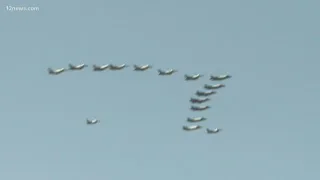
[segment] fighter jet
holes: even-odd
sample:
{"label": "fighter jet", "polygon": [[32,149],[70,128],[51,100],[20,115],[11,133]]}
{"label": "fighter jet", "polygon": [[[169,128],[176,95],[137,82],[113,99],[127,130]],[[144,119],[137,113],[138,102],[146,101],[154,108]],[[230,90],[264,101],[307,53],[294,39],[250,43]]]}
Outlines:
{"label": "fighter jet", "polygon": [[198,96],[209,96],[213,94],[216,94],[218,92],[211,90],[209,91],[197,91],[195,94]]}
{"label": "fighter jet", "polygon": [[200,129],[203,127],[199,125],[193,125],[191,126],[183,126],[183,128],[182,126],[183,130],[187,131],[191,131],[195,130]]}
{"label": "fighter jet", "polygon": [[57,75],[62,73],[66,71],[66,69],[64,68],[57,69],[53,70],[52,68],[48,68],[48,73],[51,75]]}
{"label": "fighter jet", "polygon": [[69,70],[81,70],[85,68],[86,67],[88,67],[88,65],[84,64],[76,65],[76,66],[70,63],[68,66],[69,66]]}
{"label": "fighter jet", "polygon": [[98,66],[94,64],[93,67],[93,71],[103,71],[109,68],[110,65],[108,64],[100,66]]}
{"label": "fighter jet", "polygon": [[134,65],[134,71],[144,71],[149,69],[153,67],[152,66],[147,64],[148,65],[137,66],[139,65]]}
{"label": "fighter jet", "polygon": [[206,110],[210,108],[210,106],[191,106],[190,110],[191,109],[193,111],[201,111]]}
{"label": "fighter jet", "polygon": [[222,129],[216,128],[212,130],[212,129],[207,128],[206,131],[208,134],[212,134],[220,132]]}
{"label": "fighter jet", "polygon": [[191,75],[187,75],[187,74],[184,76],[186,81],[193,80],[197,80],[201,77],[203,77],[203,75],[199,74]]}
{"label": "fighter jet", "polygon": [[226,86],[223,84],[217,84],[213,85],[205,84],[204,87],[206,89],[212,90],[213,89],[218,89]]}
{"label": "fighter jet", "polygon": [[187,120],[189,122],[198,122],[203,121],[208,119],[204,117],[196,117],[192,118],[188,117]]}
{"label": "fighter jet", "polygon": [[202,99],[194,98],[190,98],[190,102],[193,103],[201,104],[202,103],[206,102],[210,100],[210,98],[200,98]]}
{"label": "fighter jet", "polygon": [[233,76],[226,74],[228,75],[224,75],[216,76],[212,75],[210,76],[210,80],[214,81],[216,81],[214,80],[219,81],[231,78]]}
{"label": "fighter jet", "polygon": [[128,67],[128,65],[124,64],[120,65],[116,65],[110,64],[109,69],[112,70],[121,70],[125,68],[126,67]]}
{"label": "fighter jet", "polygon": [[160,75],[171,75],[176,72],[178,71],[173,69],[164,70],[158,69],[159,76]]}
{"label": "fighter jet", "polygon": [[91,120],[87,119],[87,124],[90,125],[96,124],[101,121],[96,119]]}

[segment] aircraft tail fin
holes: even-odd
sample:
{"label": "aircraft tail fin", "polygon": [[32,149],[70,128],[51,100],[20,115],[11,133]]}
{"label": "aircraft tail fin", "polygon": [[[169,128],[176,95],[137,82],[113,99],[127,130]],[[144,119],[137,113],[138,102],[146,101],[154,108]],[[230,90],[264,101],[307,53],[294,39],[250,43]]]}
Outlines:
{"label": "aircraft tail fin", "polygon": [[70,68],[74,68],[73,64],[69,63],[68,66]]}
{"label": "aircraft tail fin", "polygon": [[48,72],[50,73],[54,73],[54,72],[52,68],[48,68]]}

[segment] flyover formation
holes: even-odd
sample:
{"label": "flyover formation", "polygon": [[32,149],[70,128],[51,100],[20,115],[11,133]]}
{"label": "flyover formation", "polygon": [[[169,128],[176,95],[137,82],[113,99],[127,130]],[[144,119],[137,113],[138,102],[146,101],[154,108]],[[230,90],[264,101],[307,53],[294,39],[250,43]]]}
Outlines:
{"label": "flyover formation", "polygon": [[[203,85],[202,89],[195,92],[196,97],[191,97],[189,101],[191,102],[190,110],[195,112],[200,111],[206,111],[212,107],[208,105],[203,105],[211,100],[210,96],[217,94],[217,90],[226,87],[225,84],[217,83],[213,84],[209,83]],[[205,117],[200,116],[196,117],[188,117],[186,121],[192,125],[185,125],[181,127],[185,131],[195,131],[203,128],[203,126],[199,125],[202,121],[206,121],[208,119]],[[79,71],[89,67],[89,65],[85,64],[74,65],[72,64],[68,64],[68,68],[62,68],[56,69],[48,68],[48,73],[51,75],[58,75],[64,73],[68,71]],[[117,65],[111,64],[99,65],[93,64],[92,66],[92,70],[98,72],[109,70],[112,71],[120,71],[131,66],[124,64]],[[157,69],[158,75],[161,76],[171,76],[179,71],[176,69]],[[233,76],[226,74],[228,75],[210,75],[209,81],[213,82],[223,81],[232,77]],[[185,74],[184,77],[185,81],[196,81],[205,76],[202,74]],[[147,65],[132,65],[134,71],[146,71],[154,68],[152,67],[154,66],[146,64]],[[213,128],[215,129],[206,128],[206,134],[214,134],[219,132],[223,129],[219,128]],[[86,121],[88,125],[92,125],[100,122],[100,120],[96,119],[91,120],[87,119]]]}

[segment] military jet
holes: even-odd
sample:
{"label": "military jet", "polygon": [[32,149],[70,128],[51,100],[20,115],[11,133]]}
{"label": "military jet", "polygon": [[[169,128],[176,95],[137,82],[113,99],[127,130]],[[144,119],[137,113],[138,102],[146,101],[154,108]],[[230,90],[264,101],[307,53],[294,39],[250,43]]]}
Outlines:
{"label": "military jet", "polygon": [[88,119],[86,120],[88,125],[91,125],[96,124],[100,122],[101,121],[96,119],[90,120]]}
{"label": "military jet", "polygon": [[70,70],[81,70],[85,68],[86,67],[88,67],[88,65],[84,64],[76,65],[76,66],[70,63],[69,65],[68,63],[69,69]]}
{"label": "military jet", "polygon": [[209,91],[197,91],[195,94],[198,96],[209,96],[213,94],[216,94],[218,92],[211,90]]}
{"label": "military jet", "polygon": [[212,134],[220,132],[222,129],[217,128],[213,129],[211,129],[207,128],[206,131],[208,134]]}
{"label": "military jet", "polygon": [[217,84],[213,85],[205,84],[204,87],[206,89],[212,90],[213,89],[218,89],[226,86],[223,84]]}
{"label": "military jet", "polygon": [[215,81],[219,81],[231,78],[232,76],[227,74],[227,75],[214,76],[212,75],[210,76],[210,80]]}
{"label": "military jet", "polygon": [[171,75],[176,72],[178,71],[173,69],[164,70],[158,69],[159,76],[160,75]]}
{"label": "military jet", "polygon": [[144,71],[149,69],[153,67],[150,65],[141,65],[143,66],[134,65],[134,71]]}
{"label": "military jet", "polygon": [[212,107],[208,106],[191,106],[191,108],[190,109],[194,111],[201,111],[206,110]]}
{"label": "military jet", "polygon": [[182,126],[183,130],[187,131],[191,131],[195,130],[200,129],[203,127],[199,125],[193,125],[191,126],[183,126],[183,128]]}
{"label": "military jet", "polygon": [[93,67],[93,71],[103,71],[109,68],[110,65],[109,64],[98,66],[94,64]]}
{"label": "military jet", "polygon": [[48,68],[48,73],[51,75],[57,75],[62,73],[66,71],[66,69],[64,68],[57,69],[53,70],[52,68]]}
{"label": "military jet", "polygon": [[208,119],[204,117],[196,117],[192,118],[188,117],[187,120],[189,122],[198,122],[203,121]]}
{"label": "military jet", "polygon": [[110,64],[109,67],[110,70],[121,70],[125,68],[126,67],[130,67],[128,65],[124,64],[120,65],[116,65]]}
{"label": "military jet", "polygon": [[187,75],[187,74],[184,76],[186,81],[194,80],[198,80],[201,76],[202,77],[204,76],[200,74],[191,75]]}
{"label": "military jet", "polygon": [[190,102],[193,103],[201,104],[202,103],[206,102],[210,100],[210,98],[200,98],[202,99],[194,98],[190,98]]}

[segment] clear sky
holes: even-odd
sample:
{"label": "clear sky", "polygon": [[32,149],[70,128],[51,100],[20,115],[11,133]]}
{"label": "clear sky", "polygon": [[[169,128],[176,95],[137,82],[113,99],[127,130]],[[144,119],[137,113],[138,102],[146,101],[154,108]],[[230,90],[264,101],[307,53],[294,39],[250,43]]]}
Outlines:
{"label": "clear sky", "polygon": [[[90,179],[99,180],[158,180],[171,179],[180,180],[211,179],[232,180],[283,180],[320,179],[319,112],[319,59],[320,37],[319,12],[320,0],[270,0],[266,1],[240,0],[213,1],[205,0],[163,0],[159,1],[127,0],[54,1],[30,0],[21,2],[17,0],[3,0],[0,4],[2,8],[0,16],[0,50],[1,67],[0,110],[2,121],[0,128],[0,180],[86,180]],[[196,113],[189,110],[189,98],[208,81],[208,75],[230,73],[234,78],[225,81],[226,87],[220,90],[208,105],[213,106],[210,110]],[[92,73],[92,64],[108,64],[152,64],[155,68],[146,72],[134,72],[130,67],[123,71]],[[188,116],[206,116],[208,120],[200,124],[205,127],[224,129],[220,134],[207,135],[204,129],[192,132],[186,132],[182,130]],[[47,67],[57,68],[66,67],[68,63],[87,63],[91,67],[81,72],[69,72],[56,76],[48,76]],[[39,6],[40,12],[10,12],[6,10],[6,6]],[[177,68],[180,72],[172,76],[162,77],[157,75],[157,68]],[[203,73],[206,77],[194,82],[185,82],[182,76],[186,73]],[[100,125],[86,126],[85,119],[95,117],[101,120]]]}

